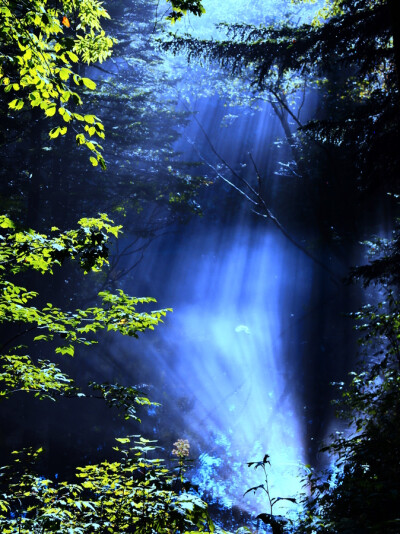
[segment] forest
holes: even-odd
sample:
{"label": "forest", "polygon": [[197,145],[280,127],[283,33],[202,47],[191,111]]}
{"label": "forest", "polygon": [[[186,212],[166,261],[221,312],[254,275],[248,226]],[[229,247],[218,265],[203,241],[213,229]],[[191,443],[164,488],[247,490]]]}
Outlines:
{"label": "forest", "polygon": [[185,534],[210,531],[219,534],[400,534],[400,13],[394,0],[0,0],[0,530],[5,534]]}

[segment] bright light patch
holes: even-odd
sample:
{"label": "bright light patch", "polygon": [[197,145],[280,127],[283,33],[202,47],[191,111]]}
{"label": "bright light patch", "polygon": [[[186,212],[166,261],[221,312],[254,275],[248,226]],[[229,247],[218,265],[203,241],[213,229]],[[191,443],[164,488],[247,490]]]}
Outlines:
{"label": "bright light patch", "polygon": [[[284,238],[277,234],[239,226],[233,231],[218,230],[213,234],[192,236],[190,246],[182,247],[174,257],[174,265],[169,265],[170,279],[164,279],[167,286],[174,280],[175,311],[168,319],[166,326],[157,330],[163,341],[145,348],[155,368],[161,370],[169,403],[181,408],[179,415],[186,438],[201,451],[192,471],[193,481],[212,498],[227,506],[234,504],[255,512],[267,511],[265,500],[251,494],[242,497],[248,488],[263,483],[262,471],[247,467],[246,462],[261,460],[267,452],[271,457],[270,482],[272,496],[293,497],[300,489],[299,466],[303,459],[303,439],[298,405],[292,389],[293,375],[285,360],[281,318],[287,311],[288,299],[293,297],[285,275],[285,288],[280,274],[283,269],[287,269],[287,277],[294,284],[299,282],[296,278],[298,255],[293,249],[288,252]],[[276,508],[276,514],[295,505],[284,503]]]}

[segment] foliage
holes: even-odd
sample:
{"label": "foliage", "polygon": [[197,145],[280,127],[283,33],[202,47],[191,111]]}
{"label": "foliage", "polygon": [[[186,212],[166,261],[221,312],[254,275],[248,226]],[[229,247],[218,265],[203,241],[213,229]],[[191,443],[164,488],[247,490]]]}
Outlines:
{"label": "foliage", "polygon": [[366,288],[371,284],[393,287],[400,287],[400,273],[398,267],[400,263],[400,237],[398,225],[400,221],[397,221],[396,226],[391,239],[377,237],[369,241],[365,241],[364,245],[368,247],[368,251],[369,263],[352,269],[349,277],[349,281],[360,280]]}
{"label": "foliage", "polygon": [[[79,72],[84,64],[88,65],[107,60],[116,41],[104,32],[102,19],[110,19],[109,15],[100,0],[65,0],[58,2],[43,0],[2,0],[0,7],[0,85],[3,89],[8,103],[9,113],[12,117],[18,117],[21,110],[38,108],[46,118],[53,118],[55,124],[49,132],[50,140],[65,135],[71,125],[76,133],[75,138],[77,146],[86,146],[92,153],[90,160],[93,166],[100,165],[104,170],[105,162],[102,152],[103,148],[95,138],[104,139],[104,128],[102,122],[96,115],[78,113],[74,108],[83,104],[82,96],[87,97],[87,93],[96,89],[96,84],[91,78],[83,76]],[[174,22],[188,11],[200,16],[205,11],[199,0],[169,0],[172,9],[167,18]]]}
{"label": "foliage", "polygon": [[8,102],[9,113],[14,116],[18,116],[21,109],[38,108],[48,118],[59,117],[49,134],[51,139],[66,135],[69,126],[79,126],[81,131],[76,132],[76,143],[87,147],[93,154],[91,161],[93,165],[105,166],[104,159],[101,154],[102,147],[93,137],[104,139],[104,129],[100,120],[93,114],[83,115],[75,111],[75,107],[82,104],[82,98],[78,91],[79,86],[84,92],[93,90],[97,87],[94,81],[79,74],[78,68],[81,63],[102,62],[110,56],[113,40],[102,30],[101,19],[109,17],[99,0],[66,0],[62,2],[3,0],[0,6],[0,83],[7,96],[17,96]]}
{"label": "foliage", "polygon": [[[196,59],[214,66],[216,61],[226,71],[248,84],[248,89],[261,96],[269,99],[282,124],[294,161],[286,165],[293,185],[302,197],[300,219],[310,218],[312,226],[324,229],[324,238],[347,237],[346,228],[356,229],[358,224],[357,210],[365,207],[366,198],[388,190],[397,191],[399,159],[398,155],[399,131],[398,41],[396,37],[397,19],[392,16],[392,3],[385,0],[341,0],[337,2],[329,1],[313,21],[280,19],[261,25],[239,23],[222,25],[226,35],[218,39],[200,39],[189,36],[173,35],[161,46],[175,53],[184,52],[189,59]],[[300,111],[307,108],[307,100],[318,96],[318,111],[310,118],[303,120]],[[255,177],[251,184],[256,190],[258,185]],[[264,190],[262,195],[267,199],[270,191]]]}
{"label": "foliage", "polygon": [[[63,232],[53,226],[50,234],[20,227],[7,216],[0,216],[0,322],[8,334],[1,348],[0,394],[4,399],[21,392],[30,393],[40,399],[80,397],[102,398],[108,406],[122,409],[126,419],[138,420],[136,406],[154,405],[138,388],[107,382],[90,382],[87,390],[81,390],[56,360],[66,355],[74,356],[77,348],[98,343],[99,334],[104,330],[134,337],[160,323],[168,310],[146,311],[154,298],[133,298],[121,290],[99,292],[97,305],[69,310],[43,300],[43,291],[35,291],[42,274],[47,278],[67,263],[78,264],[85,273],[101,273],[108,264],[111,236],[118,237],[121,228],[103,214],[96,218],[81,218],[76,229]],[[56,124],[50,131],[51,140],[65,135],[82,122],[82,131],[75,132],[77,145],[85,145],[93,152],[92,165],[106,167],[101,147],[92,139],[94,135],[104,139],[104,127],[95,115],[75,111],[76,105],[84,108],[93,97],[97,104],[101,97],[94,81],[83,75],[84,64],[106,61],[116,40],[105,33],[99,19],[110,18],[102,3],[90,0],[14,2],[5,0],[0,7],[0,82],[3,86],[7,120],[27,128],[32,137],[22,151],[27,157],[23,163],[31,198],[37,200],[44,187],[40,179],[42,150],[49,153],[55,147],[42,147],[42,119],[63,120],[60,126]],[[175,477],[163,464],[162,460],[149,458],[154,443],[137,436],[138,440],[129,448],[119,448],[131,442],[131,437],[118,439],[120,446],[115,448],[122,458],[119,462],[104,462],[79,468],[77,476],[84,479],[82,483],[58,482],[37,475],[33,466],[41,450],[14,451],[15,462],[1,469],[0,482],[2,495],[0,521],[3,532],[157,532],[214,530],[205,505],[196,494],[183,491],[184,461],[180,462],[179,477]],[[199,1],[171,0],[172,11],[166,18],[175,22],[187,11],[199,15],[204,11]],[[67,156],[61,152],[68,146],[61,140],[62,150],[57,155],[63,163],[61,173],[69,180]],[[171,203],[181,204],[180,193],[193,190],[186,182],[181,190],[170,192]],[[19,98],[11,100],[11,94],[18,91]],[[54,168],[57,159],[49,163]],[[8,135],[2,141],[9,143]]]}
{"label": "foliage", "polygon": [[[173,148],[188,120],[188,113],[176,109],[176,85],[180,77],[178,73],[172,72],[155,51],[151,42],[155,27],[155,6],[148,0],[126,2],[116,1],[103,3],[111,19],[104,19],[104,30],[119,41],[113,45],[113,56],[103,64],[79,65],[79,74],[96,79],[96,90],[85,93],[79,112],[84,116],[101,109],[101,116],[107,138],[102,155],[107,165],[107,172],[99,173],[97,167],[87,166],[86,152],[74,150],[74,140],[65,136],[52,143],[48,141],[46,121],[37,116],[17,115],[12,122],[4,117],[4,132],[9,128],[6,138],[0,140],[0,155],[4,164],[1,170],[0,208],[15,220],[45,232],[52,226],[72,226],[82,215],[104,211],[120,224],[129,219],[129,230],[122,244],[114,248],[108,269],[104,270],[100,287],[114,290],[120,279],[138,263],[152,240],[166,232],[175,221],[186,221],[189,217],[202,212],[197,198],[200,187],[206,182],[195,163],[186,160]],[[124,251],[129,237],[131,246]]]}
{"label": "foliage", "polygon": [[[302,77],[324,75],[333,68],[332,61],[337,65],[348,66],[352,65],[372,83],[379,81],[379,74],[387,73],[385,83],[392,83],[389,74],[394,62],[392,36],[388,7],[385,1],[374,1],[371,6],[369,0],[358,0],[355,7],[351,2],[342,1],[341,16],[333,17],[318,27],[308,24],[286,24],[282,21],[266,26],[257,26],[240,23],[225,25],[230,40],[220,41],[202,41],[188,38],[178,38],[169,45],[174,52],[184,48],[189,55],[218,59],[222,67],[230,67],[236,74],[248,67],[254,72],[253,83],[262,89],[270,82],[271,76],[300,73]],[[354,71],[348,71],[348,76],[355,82]],[[370,40],[372,35],[376,37],[375,41]],[[379,72],[379,66],[386,70]]]}
{"label": "foliage", "polygon": [[338,415],[348,424],[347,432],[338,432],[322,450],[330,453],[334,466],[325,474],[317,475],[310,469],[305,479],[311,494],[304,501],[306,512],[299,526],[298,533],[336,533],[353,534],[366,531],[392,533],[398,532],[400,523],[398,506],[400,471],[399,455],[400,445],[399,419],[400,409],[400,305],[397,278],[394,274],[398,269],[397,236],[391,241],[387,241],[382,248],[374,242],[373,249],[377,255],[379,250],[385,254],[383,258],[377,258],[369,265],[355,269],[353,275],[364,279],[366,286],[370,283],[380,284],[384,288],[386,299],[376,305],[368,304],[352,315],[357,323],[356,328],[361,334],[362,357],[357,371],[350,373],[350,382],[347,386],[343,383],[336,384],[341,394],[336,402]]}
{"label": "foliage", "polygon": [[78,483],[46,479],[35,474],[34,465],[41,450],[14,451],[14,462],[3,469],[0,478],[2,498],[0,502],[0,524],[4,533],[68,532],[81,533],[86,532],[111,533],[134,532],[145,534],[193,531],[199,532],[215,530],[207,511],[207,506],[195,493],[188,491],[181,492],[174,489],[176,478],[160,458],[151,458],[157,447],[154,442],[139,436],[117,438],[118,445],[113,449],[120,455],[117,461],[106,461],[77,468]]}
{"label": "foliage", "polygon": [[[72,311],[64,310],[49,303],[44,306],[35,306],[30,303],[40,296],[37,291],[30,291],[15,283],[13,278],[28,270],[50,275],[68,259],[78,262],[86,274],[89,270],[97,272],[107,263],[108,249],[110,236],[117,236],[121,227],[115,225],[103,213],[99,218],[80,219],[78,229],[61,232],[56,228],[51,229],[57,235],[52,237],[32,231],[18,230],[10,219],[4,216],[0,218],[2,232],[0,244],[0,284],[2,288],[0,299],[0,323],[9,324],[13,334],[1,346],[2,371],[0,375],[1,395],[6,397],[21,391],[34,393],[39,398],[54,398],[58,396],[86,396],[73,385],[73,381],[52,362],[29,355],[20,355],[12,345],[17,340],[24,339],[32,341],[35,354],[49,353],[50,348],[57,354],[74,356],[76,345],[92,345],[97,343],[96,334],[104,330],[116,332],[129,336],[137,337],[140,332],[151,329],[160,322],[168,310],[148,312],[137,312],[135,307],[153,302],[153,298],[136,298],[128,296],[120,289],[115,295],[106,290],[99,293],[101,305]],[[91,383],[92,389],[100,393],[109,405],[123,407],[127,418],[132,417],[137,419],[134,405],[150,404],[148,400],[136,388],[125,388],[116,384],[101,384]]]}
{"label": "foliage", "polygon": [[[152,328],[161,321],[167,310],[136,313],[136,305],[155,301],[148,298],[138,299],[128,296],[121,290],[114,295],[106,291],[100,293],[103,305],[73,312],[62,310],[48,303],[43,309],[31,305],[31,300],[38,297],[37,292],[28,291],[8,279],[30,269],[49,276],[68,259],[78,261],[84,271],[99,271],[107,261],[107,246],[110,235],[117,236],[120,229],[103,214],[98,219],[81,219],[78,229],[62,232],[54,228],[58,236],[52,237],[32,231],[18,230],[9,218],[1,216],[2,235],[0,244],[2,293],[0,303],[0,322],[19,326],[16,334],[3,344],[1,358],[0,393],[3,398],[20,392],[33,393],[37,398],[55,400],[60,397],[88,397],[103,398],[108,405],[124,410],[125,418],[138,420],[135,405],[154,405],[137,388],[106,383],[100,384],[92,382],[88,385],[94,393],[84,393],[53,362],[15,353],[20,347],[15,347],[4,353],[5,348],[30,332],[34,335],[32,352],[49,352],[50,346],[58,354],[74,354],[76,344],[90,345],[97,342],[93,335],[105,329],[136,337],[138,333]],[[120,461],[107,461],[78,468],[76,476],[83,479],[81,483],[53,481],[36,474],[34,465],[42,449],[15,451],[13,464],[1,468],[0,525],[3,533],[62,532],[139,532],[143,533],[181,531],[212,531],[214,527],[207,513],[207,506],[195,493],[180,490],[183,483],[184,465],[181,461],[177,478],[158,458],[149,458],[156,448],[155,443],[138,436],[117,439],[119,445],[113,449],[121,455]],[[189,445],[185,442],[184,454],[186,458]],[[37,348],[44,342],[45,348]]]}
{"label": "foliage", "polygon": [[250,492],[254,492],[254,494],[258,491],[263,492],[267,498],[269,509],[268,513],[262,513],[257,516],[263,523],[271,526],[273,534],[283,534],[285,525],[290,521],[282,516],[273,513],[273,509],[276,504],[281,501],[289,501],[296,504],[296,499],[288,497],[272,497],[271,495],[268,478],[267,467],[271,465],[268,454],[265,454],[261,461],[248,462],[247,465],[256,469],[261,468],[264,475],[264,483],[248,489],[244,494],[245,495]]}
{"label": "foliage", "polygon": [[172,10],[168,15],[166,20],[170,20],[173,23],[181,19],[182,16],[189,12],[197,16],[201,16],[206,11],[202,5],[201,0],[169,0],[171,4]]}

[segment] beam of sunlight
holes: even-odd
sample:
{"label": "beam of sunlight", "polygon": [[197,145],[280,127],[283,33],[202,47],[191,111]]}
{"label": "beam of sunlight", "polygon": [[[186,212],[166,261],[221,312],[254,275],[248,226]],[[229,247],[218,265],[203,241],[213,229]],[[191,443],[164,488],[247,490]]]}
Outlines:
{"label": "beam of sunlight", "polygon": [[[152,369],[157,371],[164,389],[166,414],[172,420],[180,419],[185,438],[198,447],[199,456],[192,474],[194,482],[225,506],[238,505],[250,511],[268,511],[265,501],[249,494],[243,499],[246,490],[263,482],[261,470],[248,469],[246,462],[262,459],[265,453],[270,454],[272,464],[270,479],[272,495],[282,497],[293,496],[299,489],[299,465],[303,459],[303,440],[300,411],[294,393],[292,372],[285,359],[284,338],[281,334],[282,318],[288,312],[289,302],[297,280],[295,272],[305,273],[304,265],[297,252],[290,249],[280,235],[262,228],[255,229],[243,224],[232,229],[217,228],[210,232],[193,231],[190,244],[177,248],[173,261],[165,268],[163,283],[169,296],[163,296],[176,310],[158,332],[162,340],[158,343],[144,341],[146,357],[152,362]],[[283,286],[282,277],[283,271],[292,281],[293,287]]]}

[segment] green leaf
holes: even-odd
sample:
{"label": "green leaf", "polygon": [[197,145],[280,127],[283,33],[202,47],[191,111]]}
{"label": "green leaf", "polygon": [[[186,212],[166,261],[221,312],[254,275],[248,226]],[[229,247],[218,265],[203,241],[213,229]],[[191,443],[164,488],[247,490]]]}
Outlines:
{"label": "green leaf", "polygon": [[78,56],[73,52],[71,51],[67,51],[67,54],[72,62],[77,63],[79,60]]}
{"label": "green leaf", "polygon": [[12,109],[18,110],[22,109],[24,105],[24,101],[21,99],[15,99],[8,104],[9,108]]}
{"label": "green leaf", "polygon": [[56,354],[57,353],[64,355],[66,354],[72,356],[73,358],[74,354],[74,346],[72,345],[68,345],[70,346],[58,347],[55,350]]}
{"label": "green leaf", "polygon": [[81,80],[86,87],[91,90],[97,89],[96,88],[96,83],[90,79],[85,77],[82,77]]}
{"label": "green leaf", "polygon": [[57,109],[55,104],[49,107],[45,110],[45,113],[47,117],[51,117],[55,115]]}
{"label": "green leaf", "polygon": [[68,80],[71,74],[71,72],[70,70],[66,68],[61,68],[59,74],[61,80],[66,81]]}
{"label": "green leaf", "polygon": [[55,127],[57,128],[53,128],[49,133],[49,137],[53,139],[57,138],[59,136],[61,128],[59,127]]}

